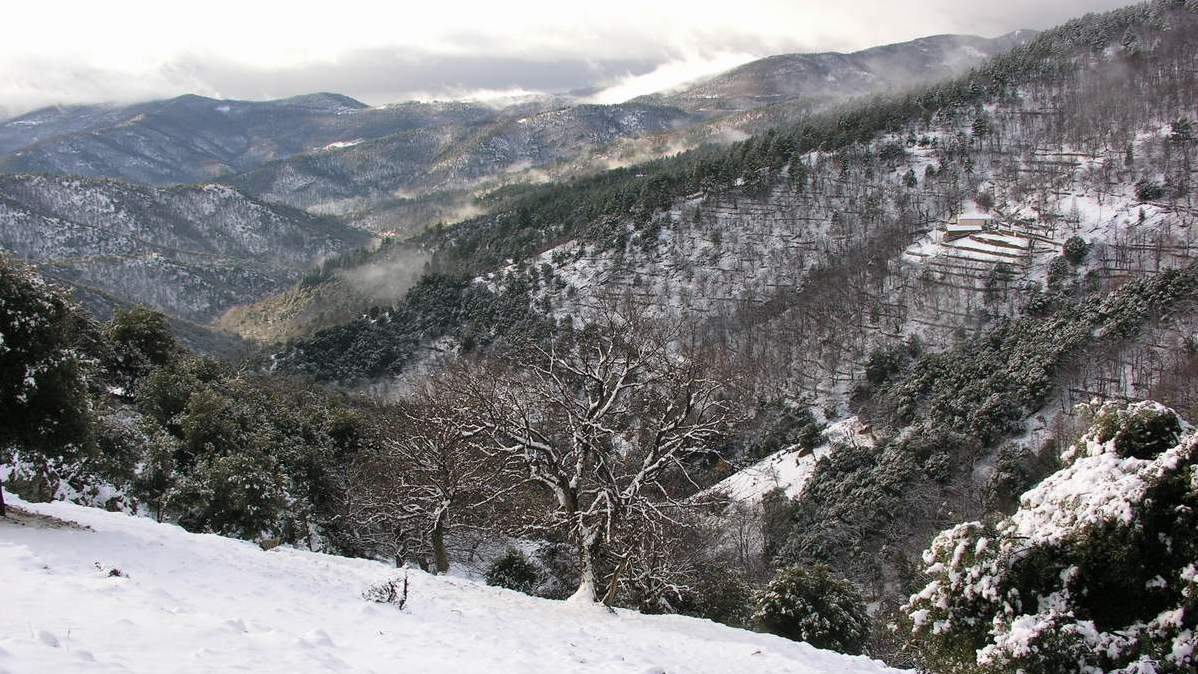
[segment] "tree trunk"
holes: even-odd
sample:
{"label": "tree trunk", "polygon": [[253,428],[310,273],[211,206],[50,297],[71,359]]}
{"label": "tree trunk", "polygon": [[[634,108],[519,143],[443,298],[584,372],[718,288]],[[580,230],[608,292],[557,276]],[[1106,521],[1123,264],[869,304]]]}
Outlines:
{"label": "tree trunk", "polygon": [[4,501],[3,492],[3,482],[4,481],[0,480],[0,517],[6,517],[6,506]]}
{"label": "tree trunk", "polygon": [[613,604],[618,594],[619,586],[619,582],[622,576],[629,568],[631,561],[631,553],[628,553],[624,559],[618,566],[612,577],[607,591],[603,600],[603,604],[610,608]]}
{"label": "tree trunk", "polygon": [[438,515],[435,521],[431,534],[431,539],[433,550],[436,571],[439,575],[448,573],[450,563],[445,545],[444,536],[445,520],[447,516],[447,510],[443,510]]}
{"label": "tree trunk", "polygon": [[580,536],[578,548],[580,576],[578,590],[566,601],[573,603],[594,604],[598,601],[595,576],[594,559],[597,545],[591,532]]}

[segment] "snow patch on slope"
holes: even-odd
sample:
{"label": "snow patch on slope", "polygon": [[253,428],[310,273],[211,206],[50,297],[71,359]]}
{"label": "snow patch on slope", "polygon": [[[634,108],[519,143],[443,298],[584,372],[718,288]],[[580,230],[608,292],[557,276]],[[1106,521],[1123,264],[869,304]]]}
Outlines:
{"label": "snow patch on slope", "polygon": [[76,522],[92,530],[47,527],[36,522],[23,526],[0,520],[0,567],[6,579],[5,610],[0,613],[0,672],[206,672],[245,669],[261,672],[356,672],[389,671],[450,672],[763,672],[873,674],[896,671],[862,657],[844,656],[799,643],[680,616],[647,616],[629,612],[580,611],[568,605],[462,580],[409,571],[410,593],[406,609],[366,602],[359,596],[367,586],[403,574],[387,565],[284,548],[264,552],[251,543],[209,535],[198,535],[146,519],[63,503],[30,505],[6,493],[5,499],[33,512]]}
{"label": "snow patch on slope", "polygon": [[793,447],[782,449],[766,457],[757,463],[741,470],[718,483],[711,491],[720,491],[735,501],[750,502],[759,501],[763,495],[774,489],[782,489],[788,497],[795,498],[799,496],[813,473],[817,462],[831,452],[835,444],[873,444],[868,432],[857,417],[854,416],[830,425],[824,432],[825,442],[809,452]]}

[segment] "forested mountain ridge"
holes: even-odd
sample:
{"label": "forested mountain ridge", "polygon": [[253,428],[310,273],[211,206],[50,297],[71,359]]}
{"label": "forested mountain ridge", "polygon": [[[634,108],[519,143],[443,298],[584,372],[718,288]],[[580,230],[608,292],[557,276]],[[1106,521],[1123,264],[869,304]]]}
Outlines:
{"label": "forested mountain ridge", "polygon": [[84,289],[101,315],[109,315],[105,294],[119,301],[145,304],[190,321],[206,323],[228,307],[265,294],[292,282],[317,259],[366,243],[367,237],[358,231],[290,209],[263,204],[224,186],[153,188],[108,180],[24,175],[0,176],[0,246],[22,259],[39,264],[46,273]]}
{"label": "forested mountain ridge", "polygon": [[[1184,236],[1190,212],[1161,199],[1186,198],[1184,191],[1163,188],[1184,179],[1184,156],[1179,164],[1171,127],[1186,110],[1177,95],[1148,97],[1145,87],[1187,88],[1183,30],[1167,30],[1159,67],[1169,70],[1141,81],[1123,78],[1124,60],[1147,58],[1144,44],[1156,40],[1164,20],[1127,11],[1071,23],[1049,32],[967,76],[917,94],[854,105],[725,149],[711,148],[532,192],[495,214],[471,219],[440,234],[434,268],[453,273],[515,275],[560,317],[574,312],[589,294],[623,288],[649,303],[702,312],[730,312],[757,304],[767,310],[801,303],[807,269],[825,278],[859,266],[861,255],[888,259],[874,274],[891,284],[907,275],[934,281],[936,272],[975,283],[941,290],[976,316],[995,311],[994,292],[1004,291],[1006,312],[1018,312],[1026,281],[1046,284],[1052,255],[1075,233],[1102,245],[1167,232]],[[973,238],[946,240],[945,226],[962,210],[988,210],[1002,226]],[[1119,128],[1144,127],[1140,135],[1093,138],[1107,117],[1117,117]],[[1091,101],[1116,84],[1134,88],[1119,103]],[[885,306],[856,298],[849,305],[879,318]],[[1127,41],[1112,60],[1092,45]],[[1060,126],[1062,119],[1076,120],[1083,133]],[[981,291],[996,267],[990,296]],[[958,328],[952,319],[937,341]],[[1065,147],[1086,142],[1082,153]],[[1189,20],[1184,12],[1169,20]]]}
{"label": "forested mountain ridge", "polygon": [[49,173],[112,178],[154,185],[198,182],[257,167],[265,162],[339,143],[349,143],[417,129],[472,124],[493,119],[496,111],[487,105],[460,103],[408,103],[374,108],[339,94],[315,94],[264,102],[213,99],[194,95],[125,106],[67,106],[38,110],[0,123],[0,170],[12,173]]}
{"label": "forested mountain ridge", "polygon": [[804,53],[775,55],[739,66],[731,70],[672,91],[649,95],[636,100],[668,105],[706,116],[715,116],[786,103],[817,109],[853,97],[895,91],[956,76],[990,57],[1004,53],[1034,37],[1035,31],[1022,30],[995,38],[961,35],[939,35],[920,38],[907,42],[874,47],[851,53]]}
{"label": "forested mountain ridge", "polygon": [[[1014,507],[1022,491],[1056,468],[1056,452],[1079,435],[1086,421],[1073,407],[1089,400],[1161,399],[1191,418],[1198,409],[1193,341],[1198,325],[1193,101],[1198,93],[1198,5],[1157,1],[1069,22],[953,81],[917,93],[848,108],[720,150],[709,149],[529,194],[509,209],[445,230],[432,267],[466,278],[429,277],[395,307],[293,343],[276,357],[277,366],[345,381],[394,378],[435,352],[469,351],[585,322],[614,295],[655,316],[695,318],[720,347],[721,364],[746,378],[764,406],[758,419],[769,442],[734,442],[725,457],[733,463],[751,463],[772,446],[771,462],[796,462],[803,477],[760,505],[772,519],[763,546],[778,563],[831,564],[892,611],[918,586],[918,554],[937,530]],[[834,420],[858,431],[821,437],[820,429]]]}

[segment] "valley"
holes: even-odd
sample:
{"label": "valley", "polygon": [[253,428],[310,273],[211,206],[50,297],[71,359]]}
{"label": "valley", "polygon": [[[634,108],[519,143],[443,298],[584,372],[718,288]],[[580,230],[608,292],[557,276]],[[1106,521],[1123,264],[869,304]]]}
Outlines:
{"label": "valley", "polygon": [[[37,621],[28,638],[0,638],[0,668],[34,662],[144,670],[185,648],[196,671],[259,662],[290,671],[297,652],[315,670],[373,671],[390,664],[553,671],[1074,672],[1182,674],[1195,666],[1198,421],[1198,6],[1192,0],[1155,0],[988,38],[947,33],[850,52],[780,53],[619,103],[593,104],[587,91],[373,105],[331,92],[255,102],[190,95],[127,105],[58,105],[0,122],[0,493],[26,520],[0,518],[0,563],[61,603],[83,595],[86,614],[127,613],[131,637],[81,631],[81,656],[31,590],[16,597]],[[193,637],[142,619],[165,604],[175,602]],[[105,644],[151,634],[164,645],[148,655]],[[41,529],[40,517],[71,519],[95,530]],[[217,568],[236,587],[203,597]],[[152,543],[161,552],[141,559],[130,551]]]}

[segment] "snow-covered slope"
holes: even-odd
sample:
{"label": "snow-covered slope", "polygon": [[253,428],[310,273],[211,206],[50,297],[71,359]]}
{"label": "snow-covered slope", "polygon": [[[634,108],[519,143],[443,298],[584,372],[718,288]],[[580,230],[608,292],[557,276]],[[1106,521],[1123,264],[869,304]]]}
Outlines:
{"label": "snow-covered slope", "polygon": [[[27,175],[4,175],[0,177],[0,250],[41,266],[44,274],[125,302],[145,304],[190,321],[205,323],[232,305],[251,301],[297,279],[315,260],[366,243],[369,237],[361,232],[304,213],[259,202],[222,185],[157,188],[106,180]],[[92,302],[88,306],[102,316],[109,312]]]}
{"label": "snow-covered slope", "polygon": [[824,432],[825,442],[810,451],[805,451],[797,447],[786,447],[765,457],[753,465],[743,468],[721,481],[709,490],[722,492],[735,501],[745,503],[756,503],[769,491],[780,488],[790,498],[798,497],[814,472],[817,462],[831,452],[833,443],[874,446],[871,433],[855,415],[827,426]]}
{"label": "snow-covered slope", "polygon": [[943,79],[964,71],[993,55],[1005,52],[1033,37],[1035,31],[1019,31],[991,39],[968,35],[934,35],[906,42],[879,46],[847,54],[834,52],[781,54],[753,61],[674,91],[663,92],[638,99],[673,105],[685,110],[707,114],[750,109],[803,99],[806,104],[824,105],[856,96],[907,88],[915,84]]}
{"label": "snow-covered slope", "polygon": [[578,607],[469,582],[411,571],[409,601],[405,609],[363,601],[361,594],[368,586],[404,573],[384,564],[279,548],[264,552],[251,543],[209,535],[197,535],[146,519],[63,503],[27,504],[6,493],[6,500],[32,512],[78,523],[88,529],[54,526],[53,522],[25,516],[23,524],[0,520],[0,568],[5,578],[4,610],[0,612],[0,672],[327,672],[413,671],[418,672],[734,672],[878,674],[895,671],[867,658],[844,656],[804,644],[679,616],[651,616]]}

